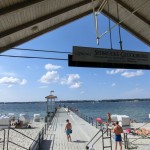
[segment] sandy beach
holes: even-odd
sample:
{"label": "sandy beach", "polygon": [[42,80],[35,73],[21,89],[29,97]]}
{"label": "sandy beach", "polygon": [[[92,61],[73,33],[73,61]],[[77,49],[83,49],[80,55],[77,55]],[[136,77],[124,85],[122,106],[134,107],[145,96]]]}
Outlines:
{"label": "sandy beach", "polygon": [[[28,149],[32,143],[34,141],[30,139],[12,130],[10,130],[9,136],[9,138],[10,136],[9,141],[11,141],[24,147]],[[38,134],[45,125],[45,123],[43,122],[37,122],[39,123],[33,122],[31,125],[32,128],[30,129],[31,128],[23,129],[15,129],[18,131],[24,134],[33,139],[35,139]],[[21,150],[24,148],[21,148],[9,142],[9,149],[12,150]],[[2,131],[0,131],[0,136],[1,140],[3,140],[4,134],[4,132]],[[2,144],[4,143],[0,143],[0,150],[3,150],[3,146]],[[7,149],[7,141],[5,141],[5,150]],[[6,138],[4,139],[7,139],[7,134],[8,130],[6,128]]]}
{"label": "sandy beach", "polygon": [[[142,150],[142,149],[145,150],[150,150],[150,136],[142,136],[138,135],[128,134],[129,146],[129,148],[136,148]],[[150,122],[148,123],[131,123],[131,128],[135,129],[139,128],[141,129],[143,128],[147,130],[150,130]]]}

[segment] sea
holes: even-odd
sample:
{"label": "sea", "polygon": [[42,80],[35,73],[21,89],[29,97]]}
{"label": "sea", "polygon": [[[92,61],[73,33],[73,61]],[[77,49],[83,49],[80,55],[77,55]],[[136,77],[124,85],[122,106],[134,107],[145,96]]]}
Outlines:
{"label": "sea", "polygon": [[[92,117],[93,119],[99,117],[103,119],[103,121],[106,121],[107,115],[108,112],[115,115],[115,114],[120,115],[125,115],[129,116],[132,120],[136,120],[136,122],[149,122],[150,120],[149,116],[150,112],[150,101],[123,101],[123,100],[119,102],[96,102],[98,101],[91,102],[85,101],[87,102],[68,102],[70,103],[64,102],[57,102],[57,107],[58,105],[60,106],[71,107],[78,110],[81,113],[89,117]],[[46,116],[46,109],[47,107],[46,102],[29,102],[31,103],[25,102],[27,103],[1,103],[0,106],[0,114],[2,115],[6,115],[9,113],[14,113],[16,117],[19,117],[19,114],[24,113],[28,114],[32,119],[35,113],[36,114],[40,114],[42,118]]]}

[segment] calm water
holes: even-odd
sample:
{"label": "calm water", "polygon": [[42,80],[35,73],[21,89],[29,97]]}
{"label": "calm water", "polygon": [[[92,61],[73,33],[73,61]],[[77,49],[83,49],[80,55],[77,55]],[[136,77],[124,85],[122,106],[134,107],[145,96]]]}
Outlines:
{"label": "calm water", "polygon": [[[65,103],[66,106],[68,106],[76,108],[80,111],[88,116],[95,117],[93,118],[100,117],[104,120],[106,119],[106,116],[107,112],[111,112],[109,113],[114,114],[126,115],[131,116],[129,117],[136,120],[139,122],[145,122],[150,121],[149,115],[150,113],[150,101],[145,101],[141,102],[104,102],[96,103],[98,102],[93,103],[89,102],[79,103]],[[4,114],[13,113],[17,116],[21,113],[26,113],[30,115],[32,118],[35,113],[40,113],[43,118],[46,114],[46,103],[30,103],[14,104],[10,104],[6,103],[8,104],[0,104],[0,114]],[[63,105],[65,104],[60,104]]]}

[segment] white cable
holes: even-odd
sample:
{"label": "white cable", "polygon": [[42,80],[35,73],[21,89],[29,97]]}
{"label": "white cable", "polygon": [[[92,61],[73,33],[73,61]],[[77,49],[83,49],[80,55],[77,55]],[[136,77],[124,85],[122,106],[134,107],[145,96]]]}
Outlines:
{"label": "white cable", "polygon": [[129,18],[136,12],[140,9],[141,9],[141,6],[142,8],[147,2],[150,2],[150,1],[148,1],[145,3],[144,3],[135,10],[132,12],[131,13],[131,14],[125,17],[120,21],[113,26],[108,30],[104,32],[104,33],[99,36],[101,37],[98,37],[99,39],[104,36],[104,35],[108,33],[119,24],[120,24]]}

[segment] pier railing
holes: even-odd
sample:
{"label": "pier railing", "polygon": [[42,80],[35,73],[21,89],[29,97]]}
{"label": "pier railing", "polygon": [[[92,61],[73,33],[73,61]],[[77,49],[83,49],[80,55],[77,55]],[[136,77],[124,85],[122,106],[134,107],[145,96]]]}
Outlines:
{"label": "pier railing", "polygon": [[[103,150],[106,148],[106,149],[110,148],[112,150],[112,143],[111,134],[111,130],[110,129],[101,127],[101,128],[93,137],[87,144],[86,146],[86,150],[93,149],[94,146],[101,138],[102,142]],[[108,144],[106,146],[105,143],[105,139],[109,139],[109,146]],[[91,148],[89,148],[89,146],[91,143]],[[101,133],[99,136],[100,131]],[[108,133],[109,131],[109,135]],[[108,140],[106,141],[108,142]]]}
{"label": "pier railing", "polygon": [[57,110],[57,107],[54,112],[48,112],[46,117],[47,127],[47,131],[49,127],[50,126],[53,119],[56,114]]}
{"label": "pier railing", "polygon": [[[0,133],[3,132],[3,136],[0,137],[0,142],[1,146],[0,146],[2,149],[3,150],[5,149],[5,136],[6,132],[5,129],[0,129]],[[2,135],[2,134],[1,133],[1,135]],[[2,144],[1,145],[1,143],[2,143]]]}
{"label": "pier railing", "polygon": [[[9,143],[13,144],[23,149],[30,150],[40,150],[42,141],[43,141],[45,132],[43,131],[45,131],[45,127],[43,127],[41,131],[40,131],[35,139],[33,139],[30,137],[22,133],[15,129],[11,128],[8,129],[7,142],[7,150],[12,150],[10,149],[9,148]],[[22,135],[23,136],[33,141],[30,147],[29,148],[27,147],[22,146],[19,142],[19,144],[14,142],[10,140],[10,130]]]}
{"label": "pier railing", "polygon": [[29,148],[29,150],[40,150],[42,141],[44,140],[44,129],[45,131],[44,126],[37,136]]}
{"label": "pier railing", "polygon": [[93,126],[97,127],[95,128],[100,128],[100,125],[97,120],[92,117],[90,117],[79,111],[76,111],[78,110],[70,107],[68,108],[81,118],[83,119]]}

